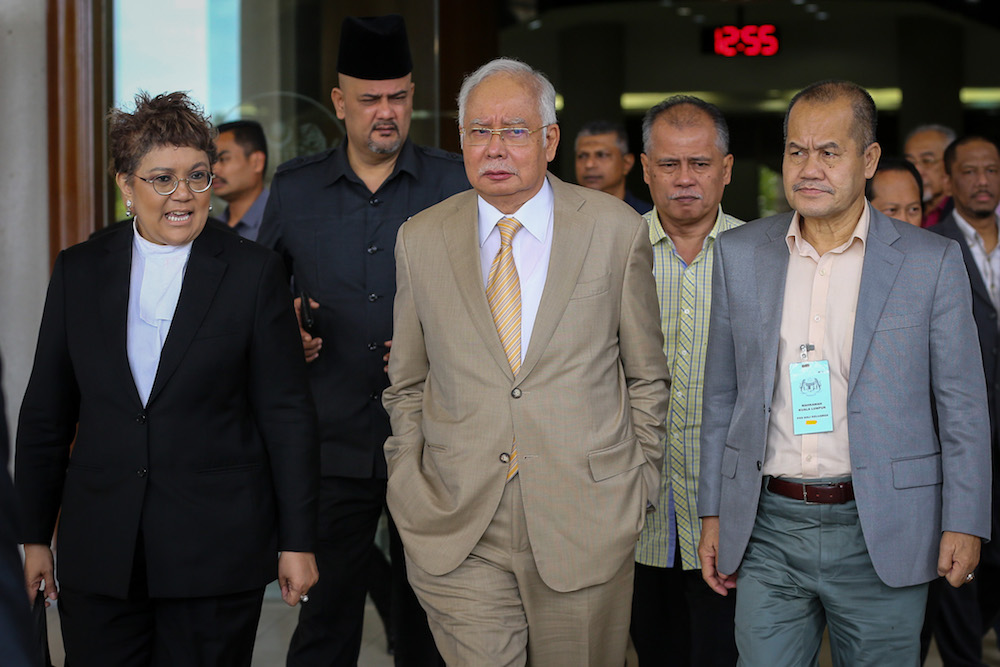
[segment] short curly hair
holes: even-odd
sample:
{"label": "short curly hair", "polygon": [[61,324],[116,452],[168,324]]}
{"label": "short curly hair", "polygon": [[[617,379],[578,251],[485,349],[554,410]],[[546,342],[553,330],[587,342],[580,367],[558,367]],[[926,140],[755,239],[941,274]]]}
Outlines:
{"label": "short curly hair", "polygon": [[123,174],[132,177],[143,157],[152,149],[162,146],[190,147],[206,152],[210,164],[215,164],[217,157],[217,150],[215,145],[216,131],[201,107],[183,92],[175,92],[152,96],[141,90],[135,97],[135,110],[131,113],[115,107],[108,113],[110,163],[109,168],[111,175]]}

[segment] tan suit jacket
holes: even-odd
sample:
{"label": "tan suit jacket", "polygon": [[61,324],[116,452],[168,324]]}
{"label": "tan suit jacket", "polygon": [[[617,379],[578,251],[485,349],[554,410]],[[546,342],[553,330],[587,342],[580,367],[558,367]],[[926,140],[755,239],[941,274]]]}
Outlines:
{"label": "tan suit jacket", "polygon": [[388,504],[410,559],[432,575],[451,572],[469,555],[493,517],[504,489],[507,463],[500,459],[516,438],[520,461],[519,473],[529,538],[541,579],[554,590],[571,591],[608,581],[634,549],[648,500],[655,503],[663,452],[660,445],[669,387],[647,225],[628,205],[606,194],[563,183],[549,173],[554,196],[553,240],[547,278],[524,363],[514,378],[494,326],[484,289],[477,233],[477,193],[460,193],[416,216],[402,226],[396,243],[397,281],[389,387],[382,396],[394,433],[384,444],[389,473]]}

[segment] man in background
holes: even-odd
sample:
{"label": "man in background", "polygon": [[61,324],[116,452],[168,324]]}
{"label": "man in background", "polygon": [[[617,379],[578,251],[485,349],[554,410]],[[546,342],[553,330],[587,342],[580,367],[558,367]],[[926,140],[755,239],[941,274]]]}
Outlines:
{"label": "man in background", "polygon": [[[393,252],[397,231],[407,218],[469,186],[459,156],[415,144],[408,139],[413,106],[412,60],[402,16],[344,19],[338,57],[338,85],[330,93],[338,118],[344,121],[347,136],[339,146],[320,154],[298,158],[279,167],[272,184],[259,241],[283,254],[298,291],[312,298],[298,307],[312,310],[313,328],[301,333],[321,428],[320,543],[316,554],[321,582],[310,591],[310,602],[302,608],[288,654],[288,666],[355,665],[360,649],[371,546],[385,501],[387,472],[382,446],[391,431],[380,398],[388,382],[384,367],[392,335],[392,310],[396,276]],[[390,550],[395,591],[391,607],[396,665],[435,665],[439,660],[423,612],[406,582],[402,548],[390,520]]]}
{"label": "man in background", "polygon": [[268,196],[264,183],[268,157],[266,137],[260,124],[252,120],[239,120],[219,125],[216,142],[219,158],[213,166],[213,193],[228,204],[219,219],[230,226],[241,236],[252,241],[256,240],[259,233]]}
{"label": "man in background", "polygon": [[650,109],[644,117],[642,167],[655,207],[646,215],[653,252],[653,268],[660,305],[661,326],[672,385],[667,417],[659,505],[648,516],[637,546],[631,634],[641,664],[734,666],[738,658],[732,632],[736,596],[717,596],[702,579],[696,550],[701,530],[695,504],[699,469],[703,376],[711,301],[712,251],[717,235],[744,223],[724,213],[720,202],[732,175],[733,157],[729,150],[729,129],[720,109],[694,96],[673,96]]}
{"label": "man in background", "polygon": [[943,157],[945,149],[955,138],[955,131],[942,125],[930,124],[917,127],[907,137],[904,144],[904,155],[919,171],[923,184],[924,217],[922,227],[930,227],[936,224],[950,213],[952,207],[950,185],[944,166]]}
{"label": "man in background", "polygon": [[1000,376],[998,317],[1000,310],[1000,250],[998,246],[998,219],[995,210],[1000,200],[1000,154],[994,141],[978,136],[965,136],[954,141],[944,152],[944,166],[950,180],[955,209],[931,230],[954,240],[960,245],[971,285],[972,309],[978,331],[988,399],[993,460],[993,499],[992,540],[983,545],[981,558],[973,581],[958,589],[935,582],[939,605],[933,631],[944,665],[982,665],[983,636],[993,624],[1000,609],[1000,518],[997,505],[1000,477],[997,473],[1000,456],[997,419],[1000,414],[1000,393],[997,386]]}
{"label": "man in background", "polygon": [[585,187],[602,191],[623,200],[641,214],[650,210],[650,205],[632,194],[626,187],[626,177],[635,164],[635,156],[629,151],[626,131],[621,124],[598,120],[586,124],[577,135],[575,146],[576,154],[575,165],[577,182]]}
{"label": "man in background", "polygon": [[881,157],[874,176],[866,182],[865,195],[873,207],[886,215],[920,227],[923,219],[922,193],[923,189],[922,179],[916,167],[909,161],[901,158]]}

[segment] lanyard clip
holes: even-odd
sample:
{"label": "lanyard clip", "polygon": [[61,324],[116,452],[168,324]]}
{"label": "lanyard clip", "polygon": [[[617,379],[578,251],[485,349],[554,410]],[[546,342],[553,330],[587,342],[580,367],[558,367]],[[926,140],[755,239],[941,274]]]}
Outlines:
{"label": "lanyard clip", "polygon": [[801,344],[800,347],[800,358],[803,360],[807,360],[809,351],[815,350],[815,346],[810,344]]}

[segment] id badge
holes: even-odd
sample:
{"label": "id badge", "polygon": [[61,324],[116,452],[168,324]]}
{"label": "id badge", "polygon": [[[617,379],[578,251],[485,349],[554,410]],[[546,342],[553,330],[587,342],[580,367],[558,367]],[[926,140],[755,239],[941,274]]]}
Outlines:
{"label": "id badge", "polygon": [[833,430],[832,405],[829,364],[827,360],[791,363],[789,367],[793,415],[793,434],[800,435],[831,432]]}

